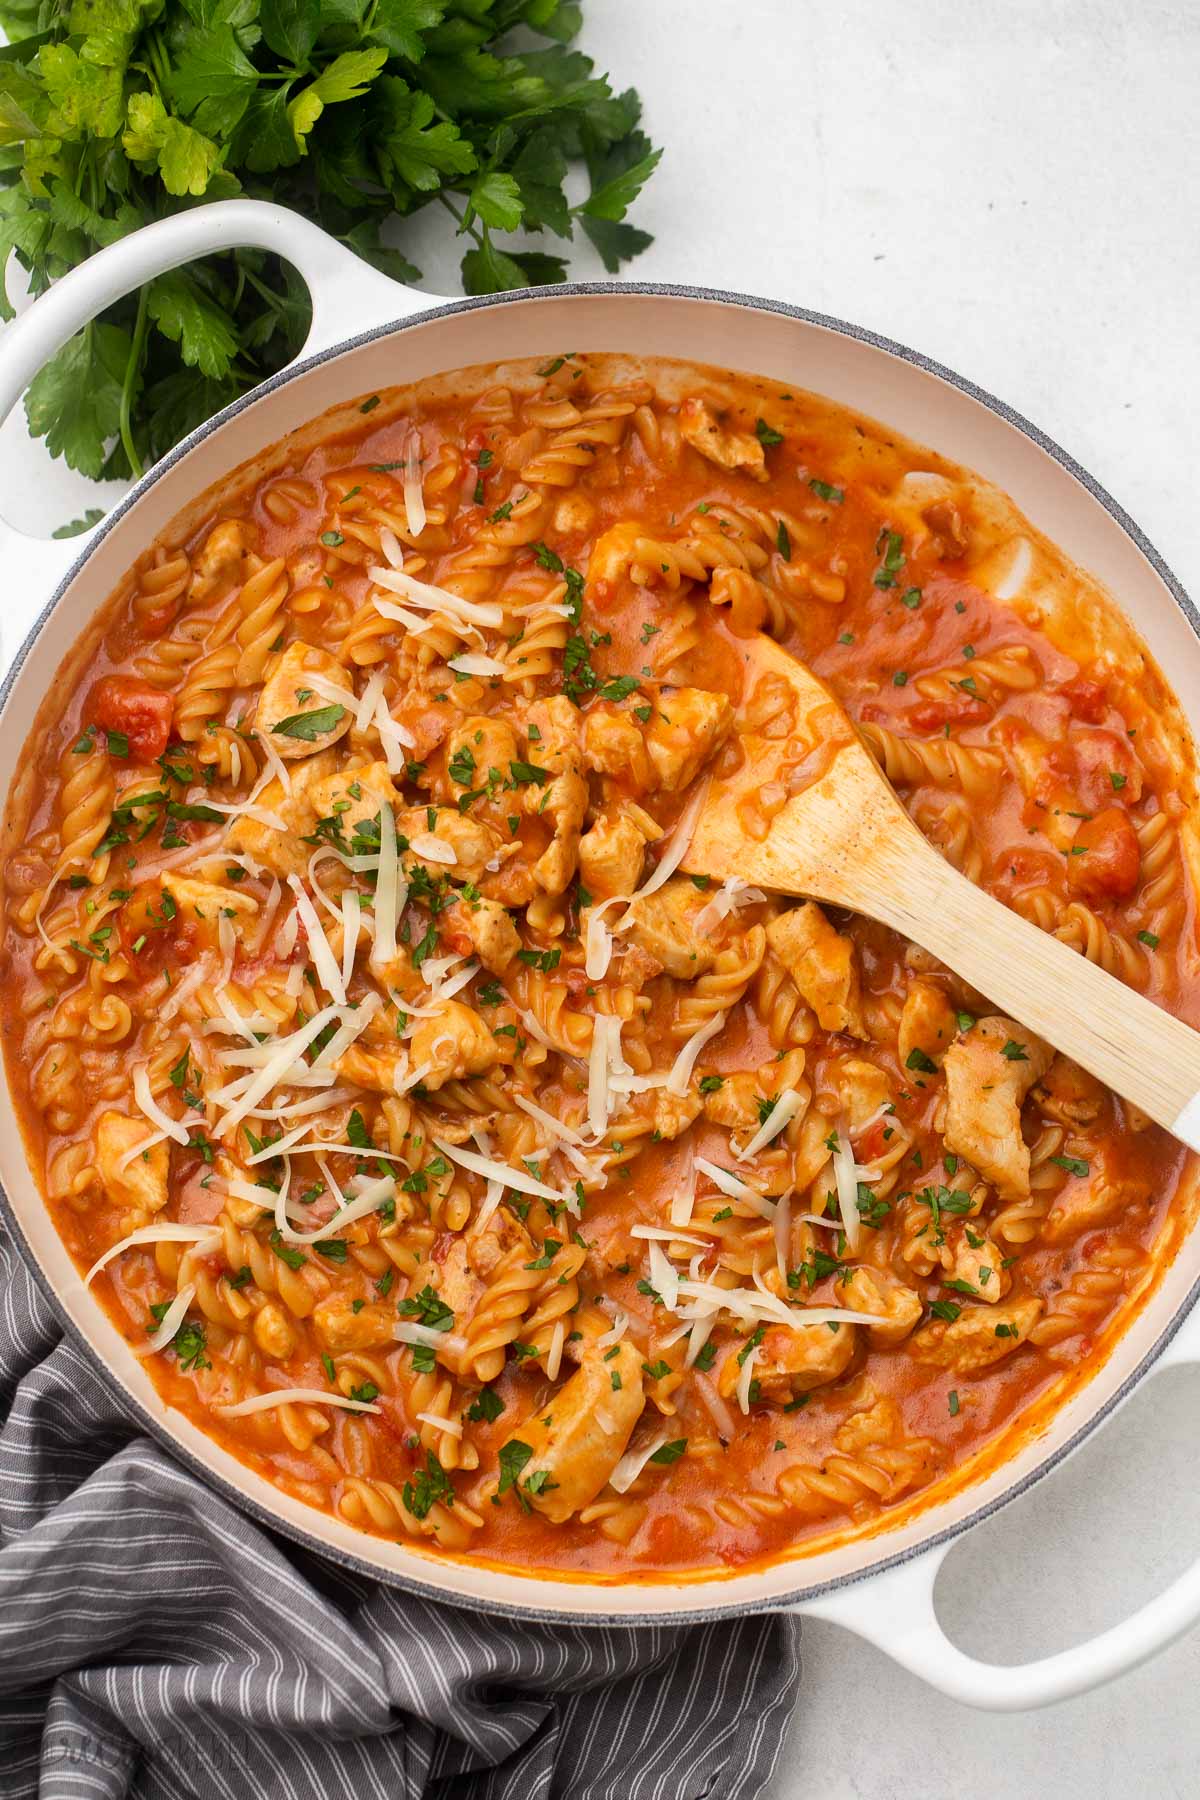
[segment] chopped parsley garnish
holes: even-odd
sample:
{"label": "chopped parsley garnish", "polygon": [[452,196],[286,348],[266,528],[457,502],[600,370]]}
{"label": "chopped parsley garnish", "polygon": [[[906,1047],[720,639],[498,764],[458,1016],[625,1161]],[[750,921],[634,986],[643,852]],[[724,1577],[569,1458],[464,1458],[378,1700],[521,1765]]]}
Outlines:
{"label": "chopped parsley garnish", "polygon": [[413,1318],[415,1322],[427,1328],[441,1332],[450,1331],[454,1322],[454,1314],[451,1308],[445,1304],[428,1284],[416,1296],[399,1301],[397,1310],[404,1317]]}
{"label": "chopped parsley garnish", "polygon": [[764,448],[775,447],[784,441],[783,434],[772,427],[760,417],[755,420],[755,435]]}
{"label": "chopped parsley garnish", "polygon": [[291,715],[272,727],[272,735],[280,735],[306,742],[313,742],[319,737],[334,729],[346,715],[346,708],[337,702],[309,712]]}
{"label": "chopped parsley garnish", "polygon": [[493,1388],[487,1386],[482,1389],[467,1410],[467,1418],[473,1422],[493,1423],[505,1410],[503,1402]]}
{"label": "chopped parsley garnish", "polygon": [[434,1452],[427,1452],[425,1470],[414,1471],[413,1481],[405,1483],[402,1492],[403,1504],[413,1516],[419,1520],[425,1519],[435,1504],[442,1501],[453,1506],[455,1496],[453,1487]]}
{"label": "chopped parsley garnish", "polygon": [[662,1466],[670,1466],[682,1457],[686,1449],[688,1440],[684,1438],[667,1442],[658,1448],[648,1460],[652,1463]]}
{"label": "chopped parsley garnish", "polygon": [[817,478],[810,478],[808,485],[813,492],[821,499],[829,503],[840,504],[844,501],[844,490]]}

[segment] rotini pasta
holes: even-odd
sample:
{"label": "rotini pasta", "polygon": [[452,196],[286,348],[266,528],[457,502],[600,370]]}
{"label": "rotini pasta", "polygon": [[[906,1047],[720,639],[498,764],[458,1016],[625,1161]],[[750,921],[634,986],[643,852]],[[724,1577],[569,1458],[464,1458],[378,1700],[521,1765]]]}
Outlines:
{"label": "rotini pasta", "polygon": [[[1174,1143],[912,946],[868,921],[681,871],[698,781],[743,763],[756,736],[819,760],[779,680],[744,681],[745,637],[763,629],[805,657],[834,689],[925,835],[970,879],[1159,1003],[1195,1013],[1186,777],[1172,778],[1170,708],[1072,646],[1038,610],[988,592],[989,551],[1018,527],[977,480],[820,401],[710,375],[568,356],[410,400],[222,503],[204,523],[148,549],[99,620],[89,672],[57,696],[10,802],[3,974],[9,1067],[50,1211],[94,1285],[173,1403],[291,1493],[367,1532],[523,1566],[650,1574],[741,1562],[873,1522],[936,1491],[1118,1331],[1170,1252],[1183,1159]],[[905,479],[934,468],[935,500]]]}

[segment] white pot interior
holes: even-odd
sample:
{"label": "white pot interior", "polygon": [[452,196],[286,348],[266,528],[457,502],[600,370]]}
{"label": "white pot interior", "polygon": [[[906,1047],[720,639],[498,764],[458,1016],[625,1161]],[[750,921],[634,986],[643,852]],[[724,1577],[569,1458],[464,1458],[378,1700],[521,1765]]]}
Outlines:
{"label": "white pot interior", "polygon": [[[1167,581],[1107,507],[1051,453],[981,400],[911,360],[829,326],[734,301],[628,291],[551,295],[421,317],[283,380],[153,476],[83,562],[25,655],[0,711],[0,790],[7,791],[23,744],[65,652],[143,549],[205,491],[322,415],[374,392],[471,365],[572,350],[679,359],[767,374],[873,416],[985,476],[1008,494],[1035,525],[1108,588],[1166,671],[1189,719],[1200,720],[1200,649],[1196,632]],[[1107,1408],[1157,1345],[1200,1275],[1200,1256],[1193,1235],[1100,1370],[1002,1466],[870,1537],[735,1575],[650,1584],[524,1577],[481,1563],[461,1563],[363,1534],[287,1496],[221,1449],[177,1411],[167,1409],[113,1323],[85,1290],[31,1179],[7,1088],[0,1097],[0,1179],[27,1244],[75,1328],[174,1447],[279,1527],[382,1575],[476,1603],[608,1618],[777,1603],[863,1571],[962,1523],[1022,1485]],[[49,596],[27,595],[20,608],[33,614]]]}

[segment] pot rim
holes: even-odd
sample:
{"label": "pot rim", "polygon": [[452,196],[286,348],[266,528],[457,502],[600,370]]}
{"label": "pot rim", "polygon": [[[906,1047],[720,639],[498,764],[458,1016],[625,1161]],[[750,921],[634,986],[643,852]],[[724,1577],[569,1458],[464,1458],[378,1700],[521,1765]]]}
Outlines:
{"label": "pot rim", "polygon": [[[1000,398],[935,359],[878,332],[831,315],[770,298],[686,284],[604,281],[567,283],[441,302],[351,335],[309,355],[301,356],[200,425],[153,466],[109,512],[63,575],[25,635],[0,684],[0,718],[29,652],[94,550],[153,485],[174,471],[201,442],[269,395],[331,360],[397,333],[466,312],[573,297],[644,297],[718,304],[785,317],[858,341],[929,374],[986,408],[1057,462],[1110,516],[1154,570],[1200,641],[1200,611],[1153,543],[1108,490],[1052,437]],[[644,1584],[662,1603],[643,1612],[621,1614],[617,1623],[630,1628],[707,1622],[777,1611],[859,1585],[954,1541],[1041,1482],[1097,1430],[1144,1379],[1200,1301],[1200,1275],[1133,1370],[1063,1443],[1047,1453],[1025,1474],[963,1516],[856,1570],[795,1587],[785,1594],[676,1610],[668,1584]],[[268,1507],[238,1489],[182,1443],[165,1420],[156,1417],[126,1389],[73,1320],[40,1263],[7,1193],[0,1185],[0,1213],[38,1289],[49,1302],[68,1339],[81,1350],[108,1390],[144,1431],[221,1497],[262,1526],[349,1572],[442,1605],[465,1609],[482,1604],[474,1595],[449,1592],[406,1570],[385,1568],[273,1514]],[[488,1599],[488,1613],[534,1623],[605,1627],[610,1623],[603,1613]],[[544,1574],[501,1566],[517,1579],[570,1593],[571,1585]],[[804,1567],[804,1556],[775,1558],[775,1566]],[[592,1594],[627,1583],[581,1583]],[[470,1570],[469,1558],[446,1558],[447,1564]],[[694,1594],[707,1584],[694,1577],[687,1586]],[[398,294],[416,292],[396,284]]]}

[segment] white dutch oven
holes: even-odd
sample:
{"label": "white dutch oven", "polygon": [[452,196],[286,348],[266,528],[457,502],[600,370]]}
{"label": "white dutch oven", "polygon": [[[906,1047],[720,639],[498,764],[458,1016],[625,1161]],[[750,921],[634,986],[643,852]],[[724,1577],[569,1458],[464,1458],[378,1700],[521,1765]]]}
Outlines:
{"label": "white dutch oven", "polygon": [[[256,245],[279,253],[303,274],[313,298],[313,327],[300,360],[197,432],[147,475],[88,539],[54,544],[0,526],[5,595],[0,621],[7,676],[0,694],[0,795],[7,791],[23,743],[65,651],[147,544],[201,491],[315,417],[355,396],[474,364],[543,355],[560,347],[690,360],[770,375],[876,417],[991,479],[1054,541],[1116,594],[1174,685],[1189,719],[1200,722],[1200,618],[1153,548],[1109,496],[1031,425],[950,372],[868,332],[782,304],[679,287],[587,284],[440,305],[379,275],[299,216],[261,203],[231,202],[204,207],[136,233],[71,273],[5,333],[0,350],[0,418],[7,415],[43,361],[103,307],[158,274],[214,250]],[[311,1509],[262,1480],[160,1400],[144,1368],[81,1282],[48,1217],[27,1166],[8,1089],[0,1097],[0,1174],[10,1225],[74,1335],[119,1384],[144,1426],[206,1480],[263,1522],[359,1571],[428,1596],[528,1618],[646,1623],[786,1608],[847,1625],[944,1693],[989,1710],[1035,1707],[1096,1686],[1155,1654],[1200,1619],[1200,1561],[1129,1620],[1080,1646],[1022,1667],[991,1666],[962,1655],[941,1632],[932,1602],[936,1574],[956,1537],[1049,1472],[1109,1415],[1148,1372],[1200,1360],[1198,1252],[1189,1244],[1107,1361],[1041,1433],[983,1479],[872,1538],[718,1579],[598,1585],[436,1559],[407,1544],[373,1539]]]}

